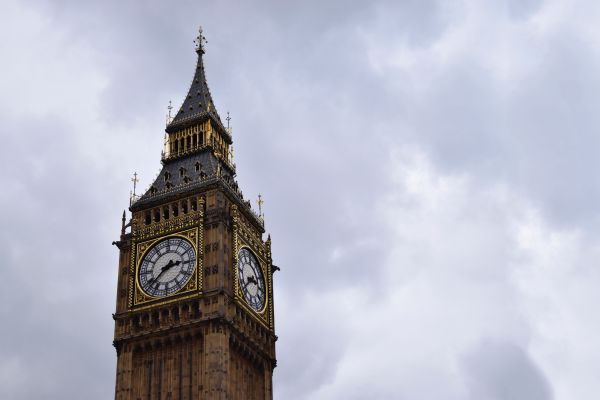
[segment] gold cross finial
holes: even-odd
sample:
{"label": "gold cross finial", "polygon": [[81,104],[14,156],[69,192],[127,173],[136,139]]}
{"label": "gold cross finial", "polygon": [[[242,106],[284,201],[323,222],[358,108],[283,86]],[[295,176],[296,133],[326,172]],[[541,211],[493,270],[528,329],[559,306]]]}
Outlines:
{"label": "gold cross finial", "polygon": [[137,172],[134,172],[133,177],[131,180],[133,183],[133,196],[137,195],[136,194],[136,185],[139,181],[138,177]]}
{"label": "gold cross finial", "polygon": [[171,113],[172,109],[173,109],[171,100],[169,100],[169,105],[167,106],[168,112],[166,118],[166,124],[168,125],[172,120],[172,115]]}
{"label": "gold cross finial", "polygon": [[257,202],[259,209],[259,216],[263,217],[262,208],[262,204],[263,206],[264,202],[262,199],[261,193],[260,195],[259,193]]}
{"label": "gold cross finial", "polygon": [[199,52],[204,53],[204,44],[208,43],[205,37],[204,38],[202,27],[200,26],[198,35],[194,41],[194,42],[196,46],[196,51]]}

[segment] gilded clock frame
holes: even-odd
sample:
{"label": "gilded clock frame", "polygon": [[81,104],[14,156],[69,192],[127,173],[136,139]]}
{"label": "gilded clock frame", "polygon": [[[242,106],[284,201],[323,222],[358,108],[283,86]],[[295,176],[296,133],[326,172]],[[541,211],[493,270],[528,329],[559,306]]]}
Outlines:
{"label": "gilded clock frame", "polygon": [[[192,238],[187,235],[178,233],[176,234],[168,235],[154,240],[146,247],[146,242],[137,244],[140,256],[138,257],[136,269],[136,289],[140,291],[149,298],[156,299],[162,299],[176,295],[182,292],[183,289],[187,289],[186,291],[192,290],[196,288],[197,282],[192,285],[190,283],[196,274],[198,266],[197,246],[192,242]],[[194,249],[195,255],[195,259],[194,272],[185,285],[179,290],[171,294],[163,296],[154,296],[146,292],[140,283],[140,271],[142,262],[148,253],[158,244],[162,242],[174,238],[180,238],[191,244]],[[143,245],[144,247],[140,249]]]}
{"label": "gilded clock frame", "polygon": [[[263,242],[257,231],[250,226],[239,212],[236,206],[232,206],[233,225],[233,257],[234,297],[238,304],[263,325],[268,329],[273,329],[273,313],[272,290],[271,258],[269,245]],[[258,311],[251,307],[247,302],[240,286],[238,264],[238,254],[242,248],[246,248],[252,252],[257,259],[262,272],[265,283],[265,303],[262,309]]]}
{"label": "gilded clock frame", "polygon": [[[196,296],[202,291],[202,262],[203,258],[202,247],[202,230],[197,226],[193,228],[174,232],[169,232],[144,241],[134,243],[133,248],[130,272],[130,308],[136,310],[149,308],[162,305]],[[174,237],[178,237],[188,241],[193,247],[196,254],[196,264],[192,276],[183,288],[176,292],[170,295],[162,297],[154,297],[144,292],[139,283],[139,270],[145,254],[156,244],[166,239]]]}
{"label": "gilded clock frame", "polygon": [[[263,265],[265,265],[265,260],[262,260],[250,246],[243,244],[238,247],[238,248],[234,257],[235,262],[236,274],[235,280],[236,288],[236,293],[243,301],[247,307],[255,313],[260,314],[264,314],[268,306],[270,298],[270,291],[268,285],[267,274]],[[257,259],[262,275],[263,283],[265,287],[265,299],[264,304],[261,310],[257,310],[250,306],[247,301],[239,284],[239,268],[238,263],[239,261],[238,256],[240,251],[245,248],[248,249],[255,257]]]}

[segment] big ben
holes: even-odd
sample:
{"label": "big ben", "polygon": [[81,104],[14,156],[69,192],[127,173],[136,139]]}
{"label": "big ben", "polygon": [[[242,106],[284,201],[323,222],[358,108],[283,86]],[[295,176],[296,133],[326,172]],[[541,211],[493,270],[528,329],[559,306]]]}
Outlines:
{"label": "big ben", "polygon": [[197,64],[189,90],[178,112],[168,119],[160,173],[146,192],[133,198],[130,206],[131,220],[126,222],[124,213],[120,240],[114,243],[119,247],[119,259],[114,344],[117,354],[115,398],[119,400],[272,399],[272,373],[276,364],[273,298],[273,274],[277,267],[272,263],[270,235],[265,241],[264,220],[243,196],[236,180],[236,167],[232,159],[232,131],[223,124],[214,104],[206,81],[203,58],[206,49],[201,29],[196,41]]}

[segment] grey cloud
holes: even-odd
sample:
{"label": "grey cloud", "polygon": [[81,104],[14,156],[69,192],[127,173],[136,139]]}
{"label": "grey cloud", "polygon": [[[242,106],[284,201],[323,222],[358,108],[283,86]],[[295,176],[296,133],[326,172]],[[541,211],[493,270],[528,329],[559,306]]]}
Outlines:
{"label": "grey cloud", "polygon": [[522,1],[516,0],[507,1],[510,16],[516,19],[524,19],[529,17],[534,14],[543,5],[544,1],[542,0],[526,0]]}
{"label": "grey cloud", "polygon": [[553,398],[550,386],[542,372],[520,346],[510,343],[487,341],[482,343],[464,356],[463,368],[470,391],[470,398],[480,400],[549,400]]}
{"label": "grey cloud", "polygon": [[[99,182],[94,178],[99,175],[94,165],[83,159],[66,134],[70,128],[60,119],[48,118],[13,120],[4,114],[4,123],[13,132],[19,132],[18,136],[5,137],[4,144],[11,151],[6,153],[1,162],[2,169],[18,176],[10,190],[3,193],[0,204],[4,211],[0,250],[3,255],[2,274],[7,283],[0,295],[0,318],[13,324],[3,323],[0,328],[1,337],[0,352],[3,360],[12,360],[0,386],[0,397],[13,399],[46,398],[80,399],[82,387],[88,387],[92,398],[107,398],[111,393],[112,372],[106,367],[114,363],[110,341],[106,342],[112,332],[112,299],[105,297],[104,286],[111,284],[116,275],[110,266],[116,262],[116,256],[110,252],[110,242],[118,225],[118,213],[102,206],[105,193],[115,191],[110,182]],[[107,344],[103,351],[98,351],[99,342]],[[43,140],[42,131],[50,140]]]}

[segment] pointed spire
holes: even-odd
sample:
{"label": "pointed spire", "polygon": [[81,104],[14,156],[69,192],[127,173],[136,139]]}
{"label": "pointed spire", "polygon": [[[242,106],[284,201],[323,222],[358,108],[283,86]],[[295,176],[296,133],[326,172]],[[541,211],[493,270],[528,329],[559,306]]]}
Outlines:
{"label": "pointed spire", "polygon": [[121,235],[123,235],[125,232],[126,216],[126,212],[127,211],[123,210],[122,221]]}
{"label": "pointed spire", "polygon": [[179,110],[173,117],[167,126],[166,132],[172,132],[190,124],[211,118],[224,129],[223,125],[214,104],[206,79],[203,61],[203,54],[206,52],[204,46],[207,42],[203,34],[202,28],[200,28],[198,37],[194,41],[196,45],[195,50],[198,55],[195,73],[187,95],[182,104]]}

